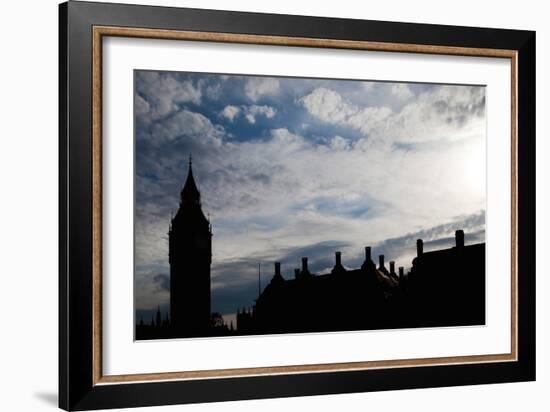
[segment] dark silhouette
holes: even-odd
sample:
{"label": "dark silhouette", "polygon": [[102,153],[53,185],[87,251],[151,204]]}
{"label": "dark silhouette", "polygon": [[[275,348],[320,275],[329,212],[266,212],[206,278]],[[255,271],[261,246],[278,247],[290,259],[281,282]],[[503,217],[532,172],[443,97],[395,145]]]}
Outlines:
{"label": "dark silhouette", "polygon": [[334,267],[330,273],[316,276],[309,271],[307,257],[302,258],[302,269],[295,269],[295,279],[285,280],[281,274],[280,263],[276,262],[273,277],[257,300],[252,310],[239,311],[237,317],[237,331],[249,333],[274,333],[332,331],[439,326],[474,325],[485,324],[485,244],[464,246],[464,232],[459,229],[456,233],[456,246],[449,249],[423,253],[423,240],[418,241],[418,256],[414,259],[411,271],[406,276],[403,267],[399,267],[399,276],[395,271],[395,262],[391,261],[389,271],[384,265],[384,255],[380,255],[378,269],[372,260],[370,247],[365,247],[365,260],[361,268],[346,270],[342,264],[341,253],[336,251]]}
{"label": "dark silhouette", "polygon": [[170,318],[161,319],[160,306],[148,325],[141,318],[136,326],[136,339],[312,332],[469,325],[481,325],[485,323],[485,244],[464,245],[464,231],[458,229],[455,234],[455,247],[425,253],[422,239],[417,240],[417,254],[408,273],[400,266],[396,274],[394,261],[389,261],[389,270],[385,265],[385,255],[378,255],[378,268],[371,257],[371,247],[365,247],[365,258],[360,268],[348,269],[343,265],[341,252],[335,252],[335,265],[329,273],[318,275],[310,271],[307,257],[303,257],[301,268],[294,269],[294,279],[285,279],[281,272],[281,264],[275,261],[273,277],[250,308],[237,308],[237,322],[228,326],[220,313],[210,313],[211,224],[202,212],[199,191],[194,180],[190,157],[188,176],[181,193],[180,208],[170,223],[169,236],[170,289]]}
{"label": "dark silhouette", "polygon": [[207,335],[210,329],[210,287],[211,245],[212,233],[210,223],[202,212],[200,194],[195,182],[192,169],[192,160],[190,156],[189,163],[188,175],[180,196],[180,203],[178,211],[171,221],[169,231],[170,295],[170,314],[171,328],[173,335],[178,337]]}
{"label": "dark silhouette", "polygon": [[423,252],[423,243],[421,239],[417,240],[417,256],[413,259],[411,271],[405,279],[404,288],[403,306],[408,308],[407,323],[412,326],[434,326],[477,325],[485,323],[485,243],[466,246],[464,242],[464,233],[461,229],[455,232],[455,247],[448,249],[427,252]]}

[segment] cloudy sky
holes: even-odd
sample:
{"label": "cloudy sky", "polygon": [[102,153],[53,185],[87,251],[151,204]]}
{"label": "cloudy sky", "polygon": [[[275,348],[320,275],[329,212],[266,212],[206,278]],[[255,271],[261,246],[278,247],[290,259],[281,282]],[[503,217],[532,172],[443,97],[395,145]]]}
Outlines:
{"label": "cloudy sky", "polygon": [[239,307],[250,306],[257,295],[258,262],[262,263],[262,281],[265,286],[273,274],[273,261],[282,261],[283,275],[290,279],[302,256],[308,256],[311,269],[319,274],[332,268],[335,250],[341,251],[344,266],[357,267],[363,262],[363,246],[372,245],[374,256],[383,253],[398,266],[408,267],[415,252],[415,239],[424,238],[427,250],[451,246],[455,229],[465,229],[467,244],[485,240],[485,87],[478,86],[422,84],[142,71],[135,71],[135,127],[136,137],[135,290],[137,315],[146,317],[158,306],[167,311],[169,298],[168,229],[171,213],[176,211],[180,191],[187,174],[188,156],[192,152],[194,174],[202,195],[203,210],[210,215],[213,228],[212,309],[230,317]]}

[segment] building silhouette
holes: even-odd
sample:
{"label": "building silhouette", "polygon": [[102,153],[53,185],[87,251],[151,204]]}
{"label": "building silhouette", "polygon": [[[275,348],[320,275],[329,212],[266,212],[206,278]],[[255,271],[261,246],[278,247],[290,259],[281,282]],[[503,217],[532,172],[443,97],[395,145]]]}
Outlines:
{"label": "building silhouette", "polygon": [[485,243],[465,245],[464,234],[463,230],[456,230],[455,235],[455,246],[447,249],[425,252],[422,239],[417,240],[417,255],[413,260],[411,269],[406,279],[406,293],[403,298],[404,304],[409,309],[407,322],[413,326],[420,322],[422,326],[442,326],[477,325],[485,323],[485,296],[486,292],[485,265]]}
{"label": "building silhouette", "polygon": [[211,309],[210,305],[211,287],[210,283],[212,231],[210,223],[202,211],[200,193],[194,180],[191,157],[190,156],[187,178],[180,194],[179,209],[171,220],[168,234],[169,238],[170,294],[170,321],[173,336],[182,337],[207,335],[210,328]]}
{"label": "building silhouette", "polygon": [[309,269],[308,257],[302,257],[300,268],[295,268],[292,280],[283,277],[280,262],[275,262],[273,275],[270,281],[248,308],[236,308],[236,324],[227,325],[221,313],[211,313],[211,293],[210,276],[212,249],[212,233],[211,224],[202,211],[200,194],[193,175],[192,161],[190,156],[187,178],[180,194],[179,209],[169,224],[170,304],[170,317],[163,320],[159,306],[148,324],[141,317],[136,325],[136,339],[288,333],[358,330],[470,325],[481,325],[485,323],[485,243],[465,245],[464,232],[460,230],[455,231],[455,245],[447,249],[425,252],[423,240],[417,239],[417,254],[408,273],[392,261],[386,266],[384,255],[378,255],[378,265],[373,261],[371,246],[364,247],[364,260],[359,268],[350,269],[343,264],[341,251],[336,251],[334,265],[328,273],[316,274]]}
{"label": "building silhouette", "polygon": [[286,280],[282,276],[280,262],[275,263],[273,276],[252,307],[237,313],[237,332],[248,334],[360,330],[442,326],[480,325],[485,323],[485,243],[464,246],[464,232],[458,229],[455,234],[455,247],[424,253],[422,240],[417,240],[417,256],[413,259],[411,271],[405,275],[403,266],[395,273],[395,261],[390,261],[389,270],[385,265],[384,255],[379,255],[378,266],[372,260],[370,247],[365,247],[365,260],[359,269],[347,269],[343,266],[341,252],[335,252],[335,265],[329,273],[317,275],[309,270],[307,257],[302,257],[302,267],[294,269],[295,278]]}

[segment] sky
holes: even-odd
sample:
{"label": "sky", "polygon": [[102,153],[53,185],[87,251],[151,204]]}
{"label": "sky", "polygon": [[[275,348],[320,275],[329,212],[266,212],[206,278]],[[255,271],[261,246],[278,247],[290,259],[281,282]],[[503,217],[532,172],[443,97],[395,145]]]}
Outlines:
{"label": "sky", "polygon": [[251,76],[135,70],[135,294],[137,318],[150,316],[159,304],[163,313],[169,309],[168,229],[171,215],[178,209],[179,194],[187,176],[189,154],[193,156],[193,172],[201,194],[203,211],[210,217],[213,232],[211,277],[212,309],[232,319],[238,308],[251,306],[258,293],[258,266],[260,262],[262,287],[266,286],[273,274],[273,262],[281,261],[283,277],[291,278],[303,255],[308,257],[310,270],[320,274],[332,269],[335,251],[342,251],[342,263],[349,268],[359,267],[364,258],[364,245],[373,247],[373,259],[384,253],[386,261],[395,260],[397,266],[410,267],[417,237],[424,239],[426,251],[453,246],[455,229],[464,229],[467,243],[484,242],[486,199],[486,146],[485,87],[477,86]]}

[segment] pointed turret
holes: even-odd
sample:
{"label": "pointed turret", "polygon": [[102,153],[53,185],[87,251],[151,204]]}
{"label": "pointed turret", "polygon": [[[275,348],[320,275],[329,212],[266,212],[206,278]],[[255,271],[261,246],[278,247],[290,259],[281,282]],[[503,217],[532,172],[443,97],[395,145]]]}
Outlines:
{"label": "pointed turret", "polygon": [[181,205],[196,205],[200,206],[200,193],[194,179],[192,167],[192,158],[190,154],[189,161],[188,172],[186,181],[180,194]]}
{"label": "pointed turret", "polygon": [[184,185],[180,193],[180,206],[175,216],[171,220],[169,231],[173,230],[175,225],[181,220],[185,220],[188,222],[184,225],[188,228],[190,223],[192,226],[199,225],[211,232],[211,226],[209,221],[203,213],[201,205],[201,196],[193,175],[192,160],[190,155],[189,160],[187,177]]}

